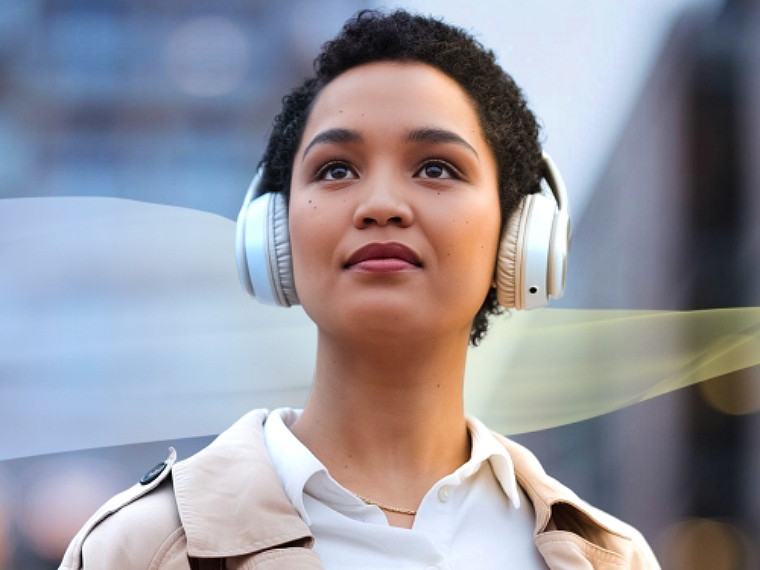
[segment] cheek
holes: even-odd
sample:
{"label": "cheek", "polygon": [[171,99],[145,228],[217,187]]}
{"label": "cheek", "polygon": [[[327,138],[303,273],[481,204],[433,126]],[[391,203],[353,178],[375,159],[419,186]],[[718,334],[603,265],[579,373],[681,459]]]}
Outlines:
{"label": "cheek", "polygon": [[493,282],[497,249],[499,240],[500,216],[488,211],[471,212],[454,220],[449,220],[451,231],[447,232],[442,261],[445,266],[446,277],[439,284],[444,303],[458,304],[466,317],[472,318],[482,304]]}
{"label": "cheek", "polygon": [[452,233],[450,240],[451,251],[456,253],[457,257],[467,260],[472,266],[473,272],[485,266],[492,270],[495,264],[498,245],[499,241],[500,217],[492,212],[478,212],[463,216],[456,223],[457,231]]}
{"label": "cheek", "polygon": [[310,295],[309,291],[321,280],[321,268],[327,268],[331,266],[336,244],[335,227],[335,217],[326,215],[328,210],[314,200],[305,200],[298,203],[291,203],[289,215],[289,224],[294,276],[296,288],[300,298]]}
{"label": "cheek", "polygon": [[302,277],[319,250],[319,239],[322,232],[315,231],[313,227],[317,221],[316,210],[312,216],[308,216],[308,211],[304,211],[296,208],[291,210],[289,218],[290,238],[294,271],[297,282]]}

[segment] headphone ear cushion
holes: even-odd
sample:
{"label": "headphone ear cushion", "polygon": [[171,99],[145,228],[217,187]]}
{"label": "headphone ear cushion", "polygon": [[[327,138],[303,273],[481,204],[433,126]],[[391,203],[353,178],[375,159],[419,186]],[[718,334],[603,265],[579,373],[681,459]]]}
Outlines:
{"label": "headphone ear cushion", "polygon": [[239,276],[244,289],[262,303],[288,307],[299,303],[294,283],[289,235],[287,203],[285,197],[281,193],[269,192],[254,198],[254,193],[250,188],[238,217],[236,233],[236,257]]}
{"label": "headphone ear cushion", "polygon": [[531,196],[527,195],[521,200],[507,222],[504,231],[498,250],[495,275],[498,301],[501,306],[508,309],[519,308],[518,303],[521,293],[519,289],[522,279],[520,272],[522,263],[521,254],[523,248],[522,244],[525,234],[525,229]]}
{"label": "headphone ear cushion", "polygon": [[268,251],[269,264],[276,297],[280,305],[287,306],[298,305],[299,301],[295,287],[292,265],[292,257],[289,236],[288,211],[284,195],[280,193],[274,193],[272,207],[268,210],[269,217],[267,221],[269,228],[270,239]]}

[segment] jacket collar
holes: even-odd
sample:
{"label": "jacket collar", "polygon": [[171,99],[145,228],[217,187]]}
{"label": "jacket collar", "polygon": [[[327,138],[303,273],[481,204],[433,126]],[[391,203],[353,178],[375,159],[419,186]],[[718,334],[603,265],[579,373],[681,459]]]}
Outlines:
{"label": "jacket collar", "polygon": [[584,516],[584,524],[589,526],[589,537],[600,536],[608,533],[629,541],[633,540],[632,536],[625,532],[625,528],[617,519],[583,501],[574,492],[546,474],[536,457],[529,450],[499,434],[494,433],[496,437],[507,449],[514,462],[516,479],[529,497],[533,504],[536,518],[534,532],[536,536],[545,531],[551,529],[550,522],[553,516],[552,507],[559,504],[571,506]]}
{"label": "jacket collar", "polygon": [[199,453],[176,464],[173,469],[174,490],[180,516],[187,538],[188,554],[193,557],[228,557],[251,553],[288,543],[299,543],[309,547],[313,541],[313,536],[288,499],[268,455],[263,436],[263,423],[267,414],[267,410],[254,410],[242,418]]}
{"label": "jacket collar", "polygon": [[[247,554],[290,543],[312,546],[313,535],[291,503],[270,460],[264,440],[263,426],[268,410],[254,410],[243,417],[199,453],[174,465],[172,473],[179,514],[186,533],[189,555],[195,557],[226,557]],[[595,536],[613,535],[628,543],[633,539],[615,518],[590,506],[569,489],[547,475],[534,455],[522,446],[494,432],[496,439],[506,447],[513,461],[516,479],[533,503],[536,519],[535,536],[551,528],[553,505],[569,505],[583,515],[587,538],[593,540]]]}

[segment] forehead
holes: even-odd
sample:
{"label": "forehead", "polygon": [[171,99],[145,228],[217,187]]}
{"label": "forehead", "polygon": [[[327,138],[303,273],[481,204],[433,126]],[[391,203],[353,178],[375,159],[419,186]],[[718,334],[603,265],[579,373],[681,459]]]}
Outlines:
{"label": "forehead", "polygon": [[330,128],[375,129],[382,131],[408,131],[422,126],[447,129],[485,145],[477,113],[474,106],[465,92],[455,80],[432,66],[416,62],[374,62],[350,69],[334,79],[322,89],[315,102],[306,124],[302,144],[317,132]]}

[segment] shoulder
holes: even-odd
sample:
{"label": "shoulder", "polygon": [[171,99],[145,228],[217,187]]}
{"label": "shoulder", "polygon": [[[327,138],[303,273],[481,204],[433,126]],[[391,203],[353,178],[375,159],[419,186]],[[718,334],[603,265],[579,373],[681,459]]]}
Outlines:
{"label": "shoulder", "polygon": [[[218,541],[219,537],[230,538],[227,529],[238,528],[244,530],[234,536],[250,536],[251,522],[261,513],[269,513],[272,508],[276,474],[270,464],[261,433],[267,410],[254,410],[245,415],[207,447],[179,463],[174,449],[170,449],[169,457],[149,471],[141,482],[111,498],[88,520],[71,542],[58,570],[98,570],[103,568],[125,570],[185,570],[189,568],[188,551],[204,556],[203,552],[225,557],[228,551],[243,552],[244,548],[224,550],[230,541]],[[268,538],[277,531],[277,525],[261,524],[261,532]],[[309,534],[299,526],[292,534],[298,539]],[[286,498],[279,501],[276,513],[283,514]],[[257,470],[256,485],[250,485],[251,470]]]}
{"label": "shoulder", "polygon": [[[169,457],[148,472],[141,482],[111,498],[91,517],[70,543],[59,570],[72,570],[104,568],[135,569],[162,568],[167,567],[159,561],[177,550],[184,552],[185,539],[174,496],[171,474],[176,458],[176,452],[171,448]],[[184,556],[184,565],[176,568],[187,568],[187,560]]]}

